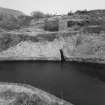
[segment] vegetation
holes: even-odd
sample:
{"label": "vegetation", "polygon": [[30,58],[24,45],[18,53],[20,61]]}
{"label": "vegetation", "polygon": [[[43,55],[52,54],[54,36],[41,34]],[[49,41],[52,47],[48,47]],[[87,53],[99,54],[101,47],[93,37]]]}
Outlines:
{"label": "vegetation", "polygon": [[105,32],[105,26],[101,26],[91,27],[88,26],[84,28],[83,32],[93,33],[97,33],[100,34],[101,32]]}
{"label": "vegetation", "polygon": [[7,33],[8,34],[2,34],[0,38],[0,51],[5,50],[11,47],[16,45],[22,40],[21,37],[20,37],[16,35],[12,35]]}
{"label": "vegetation", "polygon": [[29,16],[22,15],[17,17],[15,17],[12,15],[8,16],[0,15],[0,26],[2,29],[9,30],[19,29],[25,26],[29,26],[30,24],[30,22],[32,18]]}
{"label": "vegetation", "polygon": [[24,27],[29,26],[31,21],[33,18],[34,17],[22,15],[20,16],[18,16],[17,21],[18,19],[18,23],[20,27]]}
{"label": "vegetation", "polygon": [[23,34],[17,34],[13,33],[15,34],[11,33],[1,33],[0,38],[0,52],[4,50],[6,50],[11,47],[15,46],[22,41],[27,41],[38,42],[42,40],[45,41],[53,41],[57,36],[57,34],[55,33],[47,33],[49,34],[46,33],[40,34],[36,36],[31,36]]}
{"label": "vegetation", "polygon": [[59,29],[59,20],[57,19],[53,19],[55,20],[45,20],[44,29],[46,31],[58,31]]}
{"label": "vegetation", "polygon": [[34,94],[35,95],[30,96],[25,93],[19,93],[16,98],[16,100],[12,103],[9,105],[13,105],[11,104],[16,105],[50,105],[45,101],[43,100],[38,96]]}
{"label": "vegetation", "polygon": [[43,96],[42,98],[35,94],[31,95],[26,94],[28,93],[23,92],[19,93],[11,91],[12,90],[9,90],[5,91],[1,93],[0,94],[0,99],[1,97],[6,100],[10,100],[15,99],[13,101],[9,102],[9,104],[7,105],[60,105],[56,102],[51,102],[53,103],[49,102],[48,102],[45,100],[44,100]]}
{"label": "vegetation", "polygon": [[36,19],[40,19],[45,17],[44,13],[43,13],[39,11],[35,11],[31,13],[32,17]]}
{"label": "vegetation", "polygon": [[18,21],[18,17],[25,14],[22,13],[22,12],[10,9],[4,8],[0,8],[0,28],[7,30],[19,29],[20,27],[20,25]]}
{"label": "vegetation", "polygon": [[52,15],[50,14],[44,14],[43,12],[37,11],[33,11],[31,14],[32,18],[35,19],[39,20],[39,19],[52,17]]}
{"label": "vegetation", "polygon": [[8,29],[9,30],[18,28],[17,29],[19,28],[18,20],[12,15],[5,17],[7,16],[1,15],[0,16],[0,27],[4,29]]}
{"label": "vegetation", "polygon": [[66,14],[69,16],[73,15],[74,13],[71,11],[70,11]]}
{"label": "vegetation", "polygon": [[87,9],[83,10],[78,10],[74,13],[79,14],[83,14],[81,15],[86,14],[88,13]]}

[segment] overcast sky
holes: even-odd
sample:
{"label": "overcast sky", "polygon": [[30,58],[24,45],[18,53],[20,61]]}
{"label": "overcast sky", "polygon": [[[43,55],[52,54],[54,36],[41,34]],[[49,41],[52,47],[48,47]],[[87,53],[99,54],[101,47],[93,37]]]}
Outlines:
{"label": "overcast sky", "polygon": [[0,6],[3,7],[15,9],[20,10],[26,13],[26,14],[30,14],[33,11],[41,11],[45,13],[60,14],[65,14],[69,11],[71,10],[73,11],[87,9],[89,10],[94,9],[105,9],[105,0],[0,0]]}

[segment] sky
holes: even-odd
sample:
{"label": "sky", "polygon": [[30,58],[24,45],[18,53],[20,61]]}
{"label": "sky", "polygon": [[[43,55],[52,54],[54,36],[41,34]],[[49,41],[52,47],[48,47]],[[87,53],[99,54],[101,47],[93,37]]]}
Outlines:
{"label": "sky", "polygon": [[40,11],[45,13],[58,14],[65,14],[69,12],[67,11],[73,11],[73,12],[77,10],[81,10],[88,9],[86,10],[101,9],[105,9],[105,0],[0,0],[0,7],[4,7],[13,9],[22,11],[27,14],[29,14],[33,11]]}

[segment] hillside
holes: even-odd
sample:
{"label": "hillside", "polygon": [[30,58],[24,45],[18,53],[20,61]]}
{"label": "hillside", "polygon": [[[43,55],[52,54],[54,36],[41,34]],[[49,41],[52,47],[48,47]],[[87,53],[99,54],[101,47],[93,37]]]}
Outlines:
{"label": "hillside", "polygon": [[46,31],[52,32],[55,31],[81,31],[92,33],[100,33],[101,31],[105,31],[105,10],[94,10],[88,11],[84,10],[82,11],[77,11],[74,13],[68,13],[68,15],[60,15],[58,16],[56,15],[49,18],[46,18],[40,19],[37,21],[33,18],[30,24],[31,25],[34,27],[36,27],[44,29]]}
{"label": "hillside", "polygon": [[16,10],[6,8],[0,7],[0,17],[2,15],[6,16],[6,15],[10,16],[8,15],[14,15],[12,16],[17,17],[21,15],[25,15],[23,12]]}
{"label": "hillside", "polygon": [[[32,18],[29,17],[29,21],[25,20],[24,22],[21,17],[19,21],[15,18],[13,22],[13,19],[10,21],[7,20],[7,23],[4,24],[5,23],[0,24],[4,30],[3,25],[6,27],[8,22],[10,22],[8,27],[7,28],[11,28],[11,30],[5,30],[4,32],[0,32],[0,60],[19,60],[17,59],[24,60],[29,60],[27,59],[36,60],[62,60],[61,53],[60,51],[62,50],[65,60],[69,61],[73,60],[78,61],[86,61],[92,62],[105,63],[105,10],[94,10],[90,11],[77,11],[77,12],[70,15],[54,16],[53,16],[49,18],[43,18],[36,20]],[[23,23],[27,23],[30,25],[25,25],[25,27],[21,27],[20,23],[23,24]],[[15,26],[19,25],[19,29]],[[32,26],[31,22],[32,23],[34,24]],[[17,30],[12,30],[15,29]]]}
{"label": "hillside", "polygon": [[74,13],[68,13],[68,15],[62,16],[60,18],[60,30],[76,31],[82,31],[90,33],[100,33],[101,31],[105,31],[105,10],[93,10],[89,11],[83,10],[85,11],[77,11]]}
{"label": "hillside", "polygon": [[30,18],[23,13],[21,11],[9,9],[8,8],[4,8],[0,7],[0,29],[9,30],[19,29],[22,25],[26,23],[26,19],[29,20],[26,18]]}

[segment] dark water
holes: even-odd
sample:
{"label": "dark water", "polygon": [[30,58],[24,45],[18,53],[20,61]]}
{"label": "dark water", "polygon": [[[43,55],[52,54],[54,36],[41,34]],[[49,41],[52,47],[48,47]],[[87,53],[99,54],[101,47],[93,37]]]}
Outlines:
{"label": "dark water", "polygon": [[66,100],[71,102],[76,105],[105,105],[105,65],[94,64],[90,64],[71,62],[66,63],[50,62],[33,62],[29,61],[31,62],[0,62],[0,81],[3,82],[14,82],[25,83],[30,84],[36,87],[44,90],[53,94]]}

